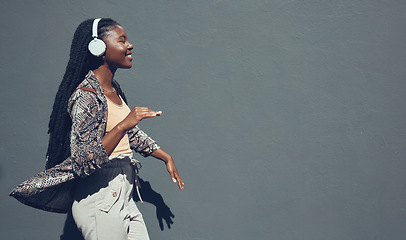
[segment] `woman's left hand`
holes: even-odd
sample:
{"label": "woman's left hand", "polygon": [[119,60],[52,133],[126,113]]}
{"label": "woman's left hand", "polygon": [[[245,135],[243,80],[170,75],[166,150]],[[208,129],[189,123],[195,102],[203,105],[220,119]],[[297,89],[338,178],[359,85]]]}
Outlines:
{"label": "woman's left hand", "polygon": [[167,171],[169,172],[171,178],[174,183],[178,183],[179,190],[180,189],[184,189],[184,184],[178,172],[174,162],[173,159],[171,159],[166,162]]}
{"label": "woman's left hand", "polygon": [[179,189],[184,189],[184,184],[178,172],[173,159],[170,154],[169,154],[166,152],[161,148],[160,148],[156,150],[151,154],[154,157],[159,159],[165,162],[167,169],[173,182],[178,184]]}

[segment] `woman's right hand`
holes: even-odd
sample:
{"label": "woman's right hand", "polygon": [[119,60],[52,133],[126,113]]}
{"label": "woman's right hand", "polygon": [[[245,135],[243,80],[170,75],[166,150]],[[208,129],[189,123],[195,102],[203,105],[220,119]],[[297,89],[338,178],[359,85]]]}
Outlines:
{"label": "woman's right hand", "polygon": [[147,107],[134,107],[128,115],[108,133],[104,135],[101,141],[108,155],[110,155],[113,151],[126,132],[127,131],[135,127],[142,119],[155,117],[156,116],[160,116],[162,113],[162,111],[153,111]]}
{"label": "woman's right hand", "polygon": [[156,116],[160,116],[162,113],[162,111],[154,111],[147,107],[134,107],[124,120],[119,123],[119,127],[123,130],[126,131],[131,129],[137,125],[140,121],[146,118],[151,118]]}

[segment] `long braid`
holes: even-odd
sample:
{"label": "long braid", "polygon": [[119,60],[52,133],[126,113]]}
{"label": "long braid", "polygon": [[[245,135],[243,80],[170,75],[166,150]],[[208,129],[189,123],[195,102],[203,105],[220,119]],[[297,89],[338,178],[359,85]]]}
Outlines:
{"label": "long braid", "polygon": [[[89,70],[92,70],[98,67],[102,62],[101,58],[97,58],[91,55],[88,49],[88,44],[92,39],[92,26],[94,19],[88,19],[81,23],[76,30],[72,41],[69,61],[61,83],[56,94],[52,112],[50,117],[48,133],[49,133],[49,142],[46,157],[47,155],[46,169],[50,168],[60,163],[70,155],[70,132],[72,123],[70,117],[67,112],[68,101],[70,97],[79,84],[82,82]],[[99,38],[103,38],[108,31],[112,30],[115,26],[120,25],[115,21],[108,18],[104,18],[99,22],[98,29]]]}

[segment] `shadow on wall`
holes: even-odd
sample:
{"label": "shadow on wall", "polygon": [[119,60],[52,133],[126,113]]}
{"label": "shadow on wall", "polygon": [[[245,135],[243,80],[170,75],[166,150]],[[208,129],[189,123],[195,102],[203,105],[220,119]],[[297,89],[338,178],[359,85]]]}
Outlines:
{"label": "shadow on wall", "polygon": [[[141,187],[141,196],[143,199],[143,201],[153,204],[156,208],[156,216],[159,223],[160,228],[163,232],[164,228],[164,221],[169,229],[170,229],[172,224],[173,224],[173,220],[172,220],[175,216],[171,211],[170,209],[165,203],[161,195],[153,190],[151,187],[150,183],[148,181],[144,181],[143,179],[139,177],[139,179]],[[133,196],[136,200],[137,202],[139,201],[136,192],[134,192]]]}
{"label": "shadow on wall", "polygon": [[[173,223],[173,219],[175,216],[170,209],[165,203],[161,195],[153,190],[149,182],[142,179],[142,178],[138,177],[140,182],[141,188],[141,195],[144,201],[153,204],[156,208],[156,215],[160,228],[163,232],[164,228],[164,222],[167,226],[169,229]],[[62,240],[84,240],[73,219],[71,211],[68,212],[64,227],[63,232],[60,238]],[[134,191],[133,197],[136,202],[140,201],[139,200],[136,191]]]}

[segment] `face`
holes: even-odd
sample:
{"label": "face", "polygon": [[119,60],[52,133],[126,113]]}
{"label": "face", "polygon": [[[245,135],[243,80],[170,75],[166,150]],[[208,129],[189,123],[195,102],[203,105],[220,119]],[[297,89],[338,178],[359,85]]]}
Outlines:
{"label": "face", "polygon": [[123,27],[118,25],[113,29],[107,33],[107,34],[103,39],[106,45],[106,52],[104,58],[105,62],[111,69],[124,68],[132,68],[132,59],[131,50],[133,49],[133,45],[128,42],[126,33]]}

